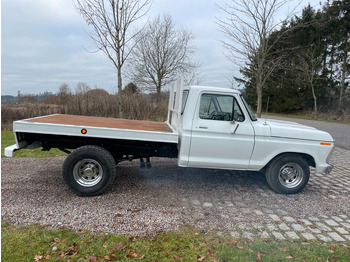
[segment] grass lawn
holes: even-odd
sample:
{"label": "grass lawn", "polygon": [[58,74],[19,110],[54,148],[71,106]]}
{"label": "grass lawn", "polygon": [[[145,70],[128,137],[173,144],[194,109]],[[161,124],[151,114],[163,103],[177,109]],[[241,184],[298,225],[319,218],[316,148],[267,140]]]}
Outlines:
{"label": "grass lawn", "polygon": [[178,232],[159,233],[156,237],[150,238],[106,234],[100,235],[94,235],[86,231],[72,232],[67,229],[50,230],[42,226],[32,225],[25,227],[17,227],[2,221],[1,250],[2,261],[133,261],[254,261],[350,261],[350,248],[331,244],[325,245],[318,243],[308,243],[276,241],[234,239],[226,237],[220,237],[214,233],[203,234],[192,228],[185,228]]}
{"label": "grass lawn", "polygon": [[[49,151],[41,151],[41,147],[37,149],[32,149],[34,150],[28,149],[23,149],[18,151],[14,153],[14,156],[19,157],[37,157],[41,158],[48,157],[62,156],[66,156],[67,154],[57,149],[52,149]],[[15,144],[14,135],[12,131],[1,131],[1,157],[4,157],[4,151],[5,147]]]}

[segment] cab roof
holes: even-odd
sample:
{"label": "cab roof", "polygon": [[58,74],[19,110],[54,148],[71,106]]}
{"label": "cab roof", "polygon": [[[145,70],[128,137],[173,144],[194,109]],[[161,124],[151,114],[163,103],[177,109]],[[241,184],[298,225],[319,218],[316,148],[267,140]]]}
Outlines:
{"label": "cab roof", "polygon": [[189,86],[185,86],[184,89],[185,90],[193,90],[191,89],[198,91],[210,91],[223,92],[227,92],[237,94],[241,94],[241,92],[236,89],[228,88],[218,87],[210,86],[206,86],[193,85]]}

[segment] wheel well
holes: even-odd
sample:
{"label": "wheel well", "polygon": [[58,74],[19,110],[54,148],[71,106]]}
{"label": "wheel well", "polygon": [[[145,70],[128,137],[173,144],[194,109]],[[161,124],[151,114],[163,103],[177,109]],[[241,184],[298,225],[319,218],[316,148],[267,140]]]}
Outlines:
{"label": "wheel well", "polygon": [[262,170],[263,172],[274,160],[283,156],[289,155],[299,156],[303,158],[307,162],[309,166],[315,167],[316,166],[315,161],[313,157],[309,155],[304,153],[286,152],[275,156],[275,157],[268,162]]}

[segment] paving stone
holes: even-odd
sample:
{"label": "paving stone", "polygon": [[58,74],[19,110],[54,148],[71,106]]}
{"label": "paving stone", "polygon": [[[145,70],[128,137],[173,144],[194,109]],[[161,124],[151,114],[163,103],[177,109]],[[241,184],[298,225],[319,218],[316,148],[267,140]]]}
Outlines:
{"label": "paving stone", "polygon": [[306,231],[306,230],[302,225],[298,224],[293,224],[291,225],[293,229],[297,231],[302,232]]}
{"label": "paving stone", "polygon": [[308,220],[306,219],[301,219],[299,220],[303,222],[305,226],[309,226],[313,224]]}
{"label": "paving stone", "polygon": [[280,217],[274,214],[270,214],[269,216],[275,221],[280,221],[281,220]]}
{"label": "paving stone", "polygon": [[259,216],[263,216],[264,214],[262,211],[258,210],[254,210],[255,214]]}
{"label": "paving stone", "polygon": [[268,224],[266,225],[267,227],[270,231],[274,231],[277,230],[276,226],[272,224]]}
{"label": "paving stone", "polygon": [[310,233],[301,233],[301,234],[305,239],[310,240],[315,240],[316,239],[314,235]]}
{"label": "paving stone", "polygon": [[315,222],[318,221],[320,221],[320,219],[316,217],[309,217],[308,219]]}
{"label": "paving stone", "polygon": [[259,236],[263,239],[269,239],[270,238],[270,234],[269,236],[268,232],[264,231],[260,233]]}
{"label": "paving stone", "polygon": [[331,242],[332,240],[332,239],[328,237],[321,234],[318,234],[317,236],[321,241],[326,242]]}
{"label": "paving stone", "polygon": [[317,222],[316,224],[320,230],[327,231],[331,231],[333,230],[324,224],[320,222]]}
{"label": "paving stone", "polygon": [[338,221],[336,222],[341,222],[344,220],[341,218],[336,216],[332,216],[333,220]]}
{"label": "paving stone", "polygon": [[240,233],[236,231],[234,231],[229,234],[234,238],[239,238],[240,237]]}
{"label": "paving stone", "polygon": [[344,237],[349,240],[350,240],[350,235],[343,235],[343,237]]}
{"label": "paving stone", "polygon": [[314,233],[319,234],[323,232],[319,229],[317,228],[315,228],[307,227],[309,228],[307,229]]}
{"label": "paving stone", "polygon": [[330,220],[325,220],[325,224],[326,223],[331,226],[336,226],[340,225],[333,220],[329,219]]}
{"label": "paving stone", "polygon": [[283,217],[284,220],[289,223],[296,223],[297,222],[294,218],[289,216],[287,216]]}
{"label": "paving stone", "polygon": [[273,233],[272,231],[272,233],[276,239],[281,240],[285,240],[285,237],[279,232],[274,231]]}
{"label": "paving stone", "polygon": [[242,237],[245,238],[250,239],[254,239],[255,237],[255,235],[251,232],[246,231],[242,233]]}
{"label": "paving stone", "polygon": [[196,200],[192,200],[192,204],[195,205],[200,205],[201,204],[200,201]]}
{"label": "paving stone", "polygon": [[334,232],[328,232],[327,234],[333,239],[336,241],[341,242],[345,241],[345,239],[343,238],[338,234]]}
{"label": "paving stone", "polygon": [[349,232],[348,231],[341,227],[335,227],[335,228],[340,234],[345,235],[349,234]]}
{"label": "paving stone", "polygon": [[340,224],[349,229],[350,229],[350,223],[342,223]]}
{"label": "paving stone", "polygon": [[295,232],[291,231],[288,231],[284,233],[286,234],[288,238],[295,240],[299,239],[300,238]]}
{"label": "paving stone", "polygon": [[280,228],[280,229],[285,231],[290,230],[290,227],[285,224],[286,223],[282,223],[277,226]]}
{"label": "paving stone", "polygon": [[206,208],[214,207],[213,206],[213,204],[208,202],[204,202],[206,203],[203,203],[203,207]]}

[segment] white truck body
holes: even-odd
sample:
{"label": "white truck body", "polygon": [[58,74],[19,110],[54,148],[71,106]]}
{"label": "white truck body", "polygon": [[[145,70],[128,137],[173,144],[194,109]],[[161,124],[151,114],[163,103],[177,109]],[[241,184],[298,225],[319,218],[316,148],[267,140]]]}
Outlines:
{"label": "white truck body", "polygon": [[[182,82],[178,81],[173,85],[170,93],[168,117],[166,123],[156,123],[147,121],[117,120],[89,117],[54,115],[22,120],[14,122],[13,129],[17,144],[5,149],[5,156],[12,156],[13,151],[23,148],[42,147],[47,150],[54,146],[61,149],[70,148],[77,148],[89,145],[99,146],[111,152],[116,163],[126,159],[140,159],[158,156],[177,157],[179,166],[236,170],[262,171],[266,170],[267,174],[278,173],[277,175],[267,175],[268,184],[278,193],[297,193],[306,185],[308,178],[308,173],[304,165],[314,166],[317,173],[329,173],[333,167],[327,162],[334,148],[334,141],[330,134],[310,127],[291,122],[255,118],[239,91],[233,89],[199,86],[183,87]],[[307,174],[305,178],[301,175],[305,170]],[[77,193],[82,193],[76,189],[72,189]],[[274,184],[278,180],[280,184]],[[88,185],[89,188],[96,186]]]}

